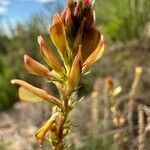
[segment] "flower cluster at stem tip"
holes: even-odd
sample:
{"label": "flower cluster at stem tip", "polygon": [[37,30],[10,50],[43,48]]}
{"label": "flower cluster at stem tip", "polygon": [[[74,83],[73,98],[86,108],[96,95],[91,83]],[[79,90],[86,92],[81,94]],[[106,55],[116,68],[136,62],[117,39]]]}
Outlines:
{"label": "flower cluster at stem tip", "polygon": [[104,51],[104,42],[103,37],[100,33],[96,27],[95,14],[94,10],[92,9],[94,1],[90,0],[67,0],[67,6],[61,13],[57,13],[54,15],[52,24],[49,30],[50,36],[52,41],[56,47],[60,58],[58,58],[52,50],[48,46],[41,35],[38,37],[38,41],[40,49],[41,54],[48,66],[45,66],[27,55],[24,55],[24,61],[25,67],[29,73],[33,74],[37,76],[41,76],[50,82],[53,82],[56,86],[59,92],[59,98],[55,97],[44,90],[34,86],[22,80],[16,79],[11,80],[11,84],[17,84],[20,86],[18,91],[20,99],[24,101],[33,103],[40,102],[46,102],[52,104],[53,108],[51,117],[44,125],[36,134],[37,141],[41,144],[44,142],[46,133],[50,131],[50,140],[53,146],[57,145],[63,138],[68,132],[69,126],[66,122],[68,113],[72,109],[73,101],[71,97],[82,75],[86,73],[91,66],[103,55]]}

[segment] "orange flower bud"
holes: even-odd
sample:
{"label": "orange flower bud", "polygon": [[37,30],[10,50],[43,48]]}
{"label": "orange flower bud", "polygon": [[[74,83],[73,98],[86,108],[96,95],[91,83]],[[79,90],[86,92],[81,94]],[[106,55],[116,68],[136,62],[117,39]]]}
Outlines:
{"label": "orange flower bud", "polygon": [[29,72],[35,75],[37,75],[49,77],[51,76],[51,74],[48,68],[47,68],[43,65],[39,63],[30,57],[26,55],[24,55],[24,59],[25,67]]}
{"label": "orange flower bud", "polygon": [[62,59],[62,60],[66,61],[64,60],[68,59],[68,57],[70,54],[70,48],[69,50],[66,36],[65,30],[61,16],[59,14],[55,14],[53,21],[53,24],[50,28],[50,35],[53,42],[57,48],[60,55]]}
{"label": "orange flower bud", "polygon": [[65,69],[64,71],[64,68],[56,57],[53,53],[52,51],[47,45],[42,36],[39,36],[38,38],[38,42],[40,46],[41,52],[42,55],[44,59],[51,68],[55,70],[55,71],[60,73],[64,73]]}

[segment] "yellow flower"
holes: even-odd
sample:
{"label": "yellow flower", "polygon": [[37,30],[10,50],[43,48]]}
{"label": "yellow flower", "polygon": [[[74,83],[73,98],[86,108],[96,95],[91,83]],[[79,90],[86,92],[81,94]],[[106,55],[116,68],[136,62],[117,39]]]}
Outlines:
{"label": "yellow flower", "polygon": [[[17,84],[21,86],[19,92],[20,99],[21,99],[28,102],[41,102],[44,101],[49,102],[58,106],[61,107],[61,104],[59,100],[53,96],[48,94],[47,92],[39,88],[35,87],[28,83],[22,80],[14,79],[12,80],[11,81],[12,84]],[[31,95],[32,93],[32,96],[36,96],[35,99],[31,97]],[[39,97],[37,101],[36,101],[37,97]]]}
{"label": "yellow flower", "polygon": [[42,146],[43,143],[45,139],[45,136],[47,132],[52,130],[53,133],[54,129],[54,128],[56,117],[58,117],[59,113],[54,113],[50,118],[38,131],[35,136],[36,136],[37,139],[39,144]]}

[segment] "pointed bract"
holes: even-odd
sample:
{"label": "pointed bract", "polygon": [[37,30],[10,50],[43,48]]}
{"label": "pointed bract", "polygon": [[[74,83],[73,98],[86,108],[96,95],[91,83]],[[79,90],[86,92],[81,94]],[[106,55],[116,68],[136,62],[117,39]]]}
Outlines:
{"label": "pointed bract", "polygon": [[103,36],[101,36],[101,39],[97,47],[93,53],[89,56],[83,64],[82,72],[84,73],[86,71],[99,59],[103,56],[104,51],[105,47],[104,49],[105,45],[104,44]]}
{"label": "pointed bract", "polygon": [[79,46],[79,49],[77,54],[74,59],[70,73],[68,84],[68,92],[71,94],[72,93],[80,78],[82,70],[82,57],[81,50],[81,46]]}
{"label": "pointed bract", "polygon": [[41,64],[36,61],[30,57],[26,55],[24,55],[24,60],[25,68],[32,74],[46,77],[50,77],[51,75],[51,74],[48,68]]}
{"label": "pointed bract", "polygon": [[38,38],[38,42],[40,46],[41,52],[42,55],[47,64],[53,69],[57,72],[62,73],[64,73],[64,68],[56,57],[52,51],[47,45],[42,36],[39,36]]}

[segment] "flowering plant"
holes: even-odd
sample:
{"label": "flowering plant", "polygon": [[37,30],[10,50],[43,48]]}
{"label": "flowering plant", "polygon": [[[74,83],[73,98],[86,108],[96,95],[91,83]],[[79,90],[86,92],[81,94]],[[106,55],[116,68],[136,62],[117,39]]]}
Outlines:
{"label": "flowering plant", "polygon": [[52,149],[57,150],[65,148],[63,142],[65,136],[67,135],[70,129],[69,119],[68,115],[70,111],[74,108],[75,104],[75,98],[72,96],[81,77],[103,54],[104,50],[104,44],[103,37],[97,29],[95,21],[95,13],[92,8],[93,4],[92,0],[67,0],[67,6],[61,14],[57,13],[54,15],[53,22],[49,30],[51,39],[56,47],[60,57],[60,59],[58,59],[51,49],[47,45],[42,36],[38,36],[38,42],[40,47],[40,51],[42,56],[46,62],[49,68],[41,64],[35,60],[25,54],[24,58],[25,68],[32,74],[45,78],[49,81],[55,84],[59,92],[59,99],[53,96],[45,91],[41,89],[31,85],[23,80],[13,79],[10,83],[20,85],[19,92],[19,96],[21,100],[28,102],[47,102],[51,104],[53,108],[51,117],[45,124],[44,126],[40,128],[36,135],[39,144],[42,145],[45,139],[45,135],[50,131],[50,135],[49,139],[52,145]]}

